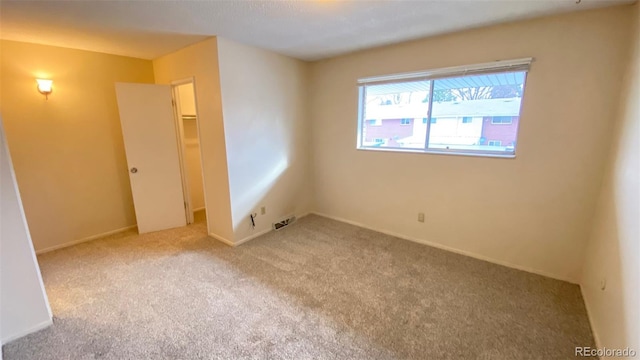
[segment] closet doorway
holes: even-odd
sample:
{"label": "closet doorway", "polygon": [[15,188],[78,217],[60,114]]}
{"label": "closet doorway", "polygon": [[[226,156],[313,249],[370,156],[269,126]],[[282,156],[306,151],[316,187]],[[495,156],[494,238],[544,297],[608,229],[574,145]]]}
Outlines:
{"label": "closet doorway", "polygon": [[205,198],[203,182],[199,127],[199,120],[197,112],[197,106],[195,94],[195,83],[193,78],[177,81],[172,83],[177,134],[178,138],[178,150],[179,154],[185,204],[185,212],[187,224],[191,224],[197,222],[206,222]]}

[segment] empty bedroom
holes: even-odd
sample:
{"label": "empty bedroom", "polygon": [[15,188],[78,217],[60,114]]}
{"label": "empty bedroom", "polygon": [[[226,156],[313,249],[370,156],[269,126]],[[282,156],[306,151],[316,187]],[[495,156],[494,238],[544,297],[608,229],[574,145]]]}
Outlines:
{"label": "empty bedroom", "polygon": [[640,5],[634,0],[342,1],[1,1],[0,11],[0,359],[640,359]]}

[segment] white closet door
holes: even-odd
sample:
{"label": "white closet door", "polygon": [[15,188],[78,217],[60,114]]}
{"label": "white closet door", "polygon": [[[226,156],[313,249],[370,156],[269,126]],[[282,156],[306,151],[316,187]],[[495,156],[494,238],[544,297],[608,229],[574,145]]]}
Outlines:
{"label": "white closet door", "polygon": [[187,225],[186,221],[176,133],[170,86],[145,84],[117,83],[116,90],[133,198],[139,233],[144,233]]}

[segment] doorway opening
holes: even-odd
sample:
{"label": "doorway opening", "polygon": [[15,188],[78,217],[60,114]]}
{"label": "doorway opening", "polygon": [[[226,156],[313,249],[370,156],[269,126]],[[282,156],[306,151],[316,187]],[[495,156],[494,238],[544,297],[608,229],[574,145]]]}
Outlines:
{"label": "doorway opening", "polygon": [[185,213],[187,224],[206,222],[206,210],[203,180],[198,117],[196,100],[194,79],[193,78],[172,83],[177,134],[178,138],[178,149],[180,161],[185,208]]}

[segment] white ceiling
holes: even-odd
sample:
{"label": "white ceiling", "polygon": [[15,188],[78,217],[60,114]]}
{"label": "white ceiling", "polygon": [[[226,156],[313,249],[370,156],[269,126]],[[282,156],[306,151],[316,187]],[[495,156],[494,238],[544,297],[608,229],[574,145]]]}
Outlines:
{"label": "white ceiling", "polygon": [[266,1],[215,0],[203,1],[18,1],[0,0],[0,37],[4,39],[67,47],[149,59],[156,58],[213,35],[217,35],[305,60],[317,60],[362,49],[470,28],[557,13],[582,10],[634,2],[634,0],[583,0],[578,4],[573,0],[439,0],[409,1],[358,0],[344,1],[330,0]]}

